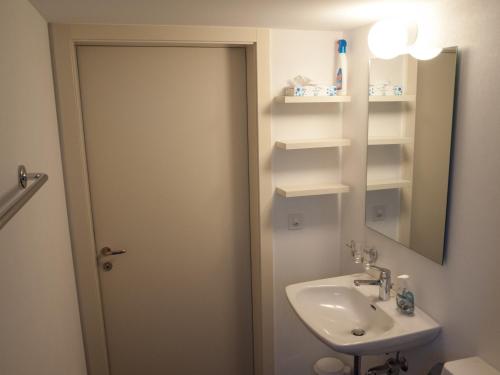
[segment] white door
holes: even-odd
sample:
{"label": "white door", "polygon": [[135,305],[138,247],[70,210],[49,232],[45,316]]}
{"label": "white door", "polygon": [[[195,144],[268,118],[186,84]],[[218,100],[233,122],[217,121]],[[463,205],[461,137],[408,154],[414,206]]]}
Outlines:
{"label": "white door", "polygon": [[77,52],[92,209],[97,250],[108,247],[113,251],[126,250],[124,254],[100,257],[99,267],[111,375],[252,375],[252,334],[246,84],[245,50],[241,48],[147,47],[79,46]]}

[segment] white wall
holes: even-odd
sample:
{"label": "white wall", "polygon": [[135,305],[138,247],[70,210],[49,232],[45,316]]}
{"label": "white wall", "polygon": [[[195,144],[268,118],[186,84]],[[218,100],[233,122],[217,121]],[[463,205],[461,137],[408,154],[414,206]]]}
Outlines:
{"label": "white wall", "polygon": [[17,185],[16,174],[17,165],[24,163],[30,171],[41,171],[49,174],[49,180],[24,208],[0,231],[0,374],[13,375],[82,375],[86,373],[83,351],[63,185],[48,36],[47,24],[27,0],[1,0],[0,5],[0,47],[1,51],[0,80],[0,197],[13,192]]}
{"label": "white wall", "polygon": [[[285,288],[288,284],[335,276],[339,273],[340,259],[339,247],[340,239],[339,203],[336,196],[309,197],[285,199],[275,195],[273,211],[275,282],[275,347],[277,375],[311,375],[313,363],[324,355],[331,354],[331,350],[314,337],[297,318],[286,299]],[[334,78],[335,41],[342,37],[342,33],[292,30],[271,30],[271,87],[273,96],[280,95],[288,80],[300,74],[308,77],[319,83],[332,83]],[[342,120],[341,105],[327,104],[288,105],[272,103],[272,141],[291,139],[309,139],[342,136]],[[341,182],[339,151],[335,149],[284,151],[274,149],[273,158],[273,175],[274,185],[296,185],[323,182]],[[304,218],[304,230],[288,230],[287,217],[289,213],[302,213]]]}
{"label": "white wall", "polygon": [[[418,305],[443,325],[443,331],[439,339],[432,344],[407,353],[410,361],[411,375],[423,375],[437,360],[447,360],[477,354],[500,369],[500,288],[500,274],[497,269],[500,262],[500,232],[498,227],[500,220],[500,150],[498,143],[500,135],[498,100],[500,96],[499,74],[500,16],[500,3],[496,0],[444,0],[437,9],[441,30],[439,37],[444,46],[459,45],[461,58],[459,69],[458,94],[456,111],[454,165],[452,176],[447,253],[444,266],[434,263],[364,227],[364,215],[365,147],[367,116],[368,52],[366,48],[367,27],[350,31],[345,34],[351,45],[351,71],[358,72],[350,77],[351,91],[354,96],[352,106],[345,108],[344,126],[345,136],[353,138],[355,146],[348,149],[343,160],[344,182],[356,187],[343,201],[342,222],[342,239],[347,240],[354,237],[365,236],[367,241],[376,246],[380,253],[380,264],[390,267],[395,273],[409,273],[412,277]],[[351,273],[356,270],[344,248],[342,259],[342,273]]]}

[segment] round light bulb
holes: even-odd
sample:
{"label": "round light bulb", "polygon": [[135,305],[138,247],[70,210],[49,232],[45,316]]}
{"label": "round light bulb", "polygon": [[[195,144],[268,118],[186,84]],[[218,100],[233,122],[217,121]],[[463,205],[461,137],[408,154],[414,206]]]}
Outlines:
{"label": "round light bulb", "polygon": [[370,30],[368,36],[368,45],[370,50],[376,57],[384,59],[391,59],[407,52],[408,34],[408,26],[405,20],[397,19],[385,19],[374,24]]}
{"label": "round light bulb", "polygon": [[442,52],[442,48],[437,47],[436,35],[438,34],[438,28],[435,20],[431,17],[422,17],[417,21],[418,25],[418,30],[416,39],[412,45],[408,47],[408,52],[415,58],[419,60],[429,60],[434,58]]}
{"label": "round light bulb", "polygon": [[432,59],[436,57],[442,52],[442,48],[429,46],[425,46],[418,43],[416,43],[409,48],[409,52],[413,58],[420,60],[428,60]]}

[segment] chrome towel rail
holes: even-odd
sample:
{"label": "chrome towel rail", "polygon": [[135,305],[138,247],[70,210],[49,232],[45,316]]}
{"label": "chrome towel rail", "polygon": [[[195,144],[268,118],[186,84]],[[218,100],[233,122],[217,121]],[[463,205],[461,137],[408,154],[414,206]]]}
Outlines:
{"label": "chrome towel rail", "polygon": [[[8,222],[29,200],[48,180],[48,175],[41,173],[27,173],[26,168],[22,165],[18,167],[18,179],[19,187],[22,192],[11,201],[7,203],[5,207],[0,210],[0,229],[2,229]],[[33,181],[33,183],[28,186],[28,181]]]}

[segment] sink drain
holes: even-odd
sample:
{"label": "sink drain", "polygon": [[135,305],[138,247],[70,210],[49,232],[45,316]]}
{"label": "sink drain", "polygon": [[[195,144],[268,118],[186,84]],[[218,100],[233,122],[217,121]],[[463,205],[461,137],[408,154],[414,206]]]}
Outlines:
{"label": "sink drain", "polygon": [[366,332],[364,332],[366,331],[360,328],[355,328],[357,329],[354,329],[350,332],[355,336],[364,336]]}

